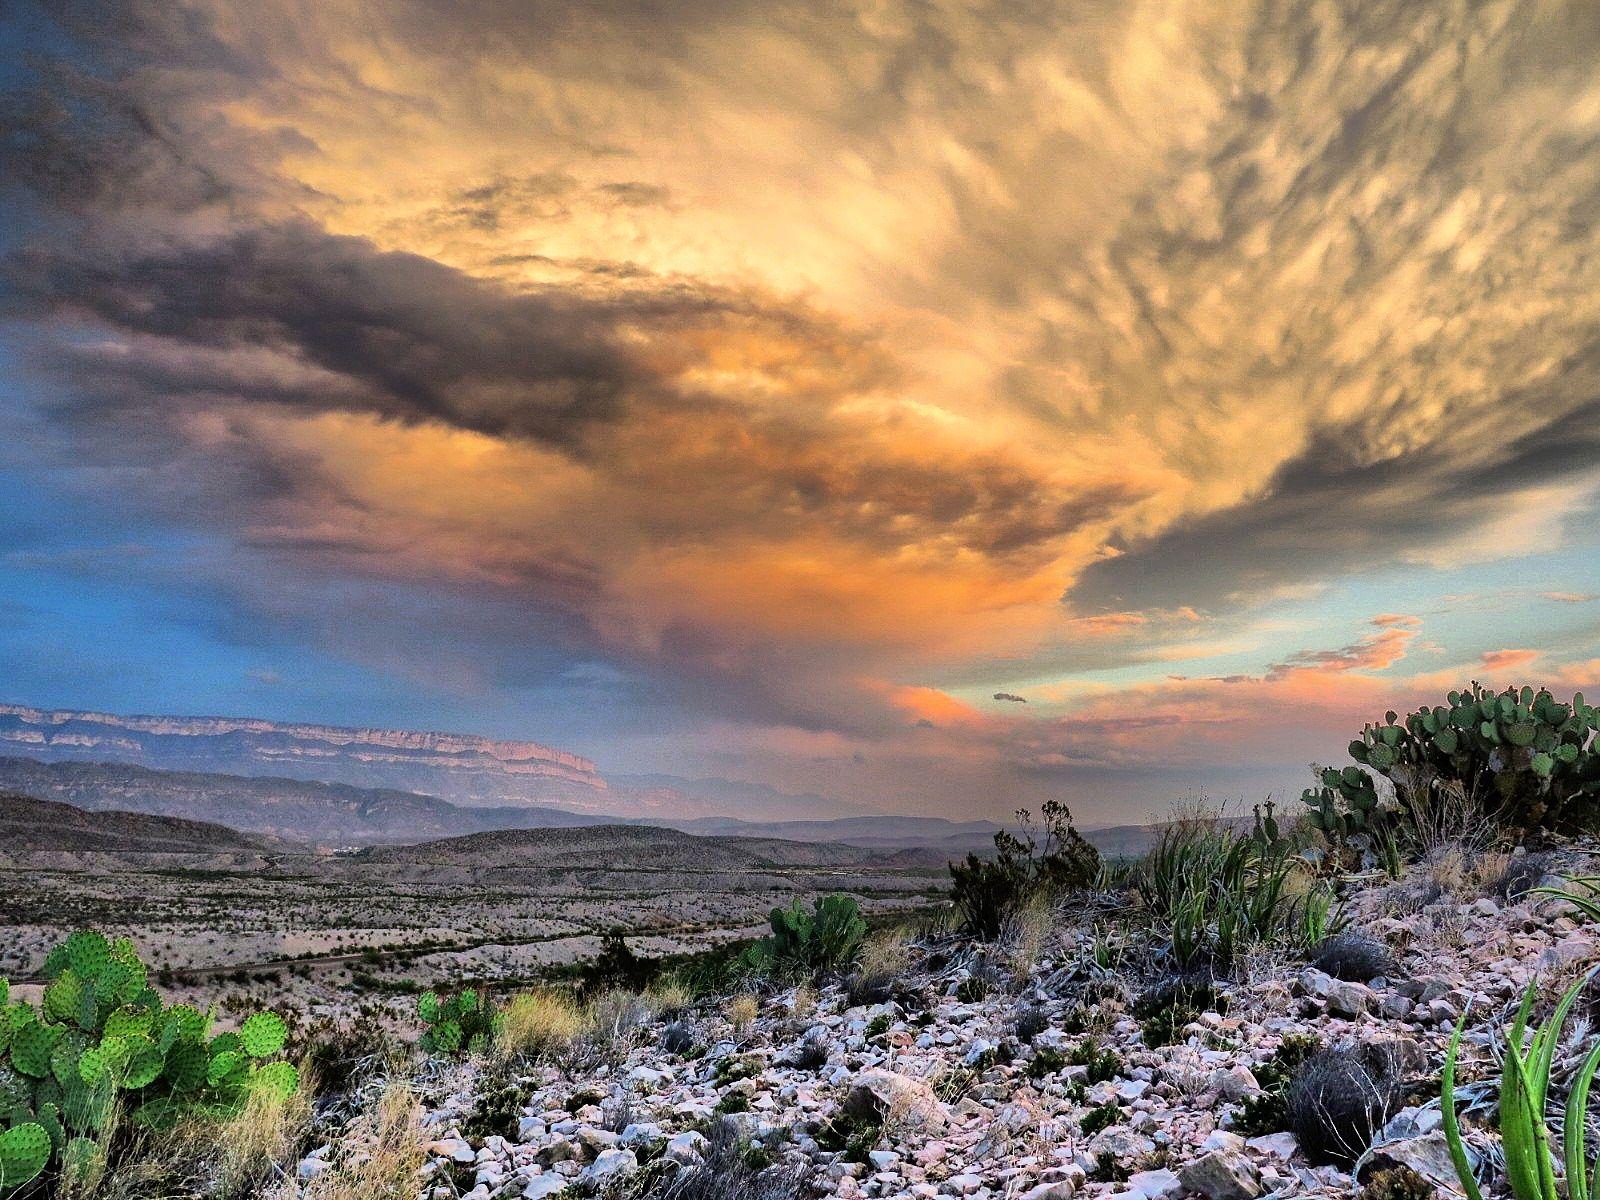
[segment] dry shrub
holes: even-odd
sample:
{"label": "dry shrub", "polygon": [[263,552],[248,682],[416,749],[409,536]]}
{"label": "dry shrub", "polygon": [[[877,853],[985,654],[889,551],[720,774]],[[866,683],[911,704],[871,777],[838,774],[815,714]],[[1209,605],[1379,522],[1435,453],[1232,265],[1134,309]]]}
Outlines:
{"label": "dry shrub", "polygon": [[254,1196],[263,1182],[276,1172],[282,1176],[291,1173],[311,1118],[310,1096],[314,1088],[304,1079],[300,1090],[288,1097],[261,1091],[254,1091],[238,1114],[219,1127],[209,1126],[194,1131],[194,1136],[212,1139],[220,1154],[218,1168],[219,1190],[223,1197]]}
{"label": "dry shrub", "polygon": [[1007,965],[1014,976],[1025,980],[1040,958],[1046,941],[1054,923],[1052,909],[1044,899],[1035,898],[1008,917],[1001,939]]}
{"label": "dry shrub", "polygon": [[309,1183],[300,1193],[303,1200],[414,1200],[418,1187],[417,1178],[426,1158],[422,1140],[421,1105],[407,1083],[396,1079],[385,1088],[374,1111],[356,1120],[340,1141],[346,1150],[332,1167]]}
{"label": "dry shrub", "polygon": [[551,989],[540,989],[517,994],[502,1008],[503,1022],[496,1039],[496,1050],[502,1058],[529,1057],[558,1054],[570,1049],[585,1030],[584,1014],[569,994]]}
{"label": "dry shrub", "polygon": [[691,1007],[696,999],[693,991],[679,978],[672,976],[658,979],[650,985],[643,998],[657,1016],[674,1016]]}
{"label": "dry shrub", "polygon": [[736,1033],[742,1034],[753,1024],[759,1015],[760,1007],[756,997],[749,993],[743,993],[730,999],[725,1007],[725,1015]]}
{"label": "dry shrub", "polygon": [[792,1016],[798,1020],[807,1021],[815,1014],[818,1004],[818,996],[815,988],[808,984],[803,984],[795,990],[791,1007]]}
{"label": "dry shrub", "polygon": [[895,978],[903,975],[911,966],[911,956],[908,931],[898,927],[891,930],[883,930],[870,935],[861,946],[858,959],[857,968],[862,975]]}
{"label": "dry shrub", "polygon": [[604,1045],[615,1045],[652,1018],[650,1008],[638,994],[621,990],[611,990],[603,993],[591,1002],[587,1011],[587,1022],[595,1038]]}

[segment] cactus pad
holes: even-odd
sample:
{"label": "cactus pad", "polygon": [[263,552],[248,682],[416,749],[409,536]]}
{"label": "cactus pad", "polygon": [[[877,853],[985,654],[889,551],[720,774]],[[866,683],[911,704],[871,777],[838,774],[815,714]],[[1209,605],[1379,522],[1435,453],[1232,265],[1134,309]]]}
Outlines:
{"label": "cactus pad", "polygon": [[48,1133],[40,1124],[30,1122],[18,1125],[0,1134],[0,1186],[9,1189],[17,1188],[37,1177],[48,1163],[52,1148]]}
{"label": "cactus pad", "polygon": [[283,1049],[287,1034],[286,1024],[276,1013],[262,1012],[252,1016],[240,1027],[239,1036],[245,1051],[250,1057],[258,1059],[268,1057]]}

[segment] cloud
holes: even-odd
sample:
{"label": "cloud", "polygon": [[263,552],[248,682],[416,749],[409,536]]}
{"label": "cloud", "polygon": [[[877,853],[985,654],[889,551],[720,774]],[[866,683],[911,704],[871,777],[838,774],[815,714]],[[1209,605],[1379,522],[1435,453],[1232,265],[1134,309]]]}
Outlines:
{"label": "cloud", "polygon": [[1027,704],[1027,700],[1021,696],[1006,692],[995,692],[992,698],[997,701],[1002,701]]}
{"label": "cloud", "polygon": [[[1093,672],[1227,653],[1240,660],[1201,680],[1142,674],[1139,753],[1188,754],[1174,737],[1230,726],[1269,701],[1307,703],[1316,720],[1340,721],[1392,680],[1418,635],[1418,619],[1388,613],[1361,635],[1261,645],[1240,632],[1260,606],[1316,596],[1379,569],[1438,570],[1572,545],[1600,481],[1600,93],[1591,74],[1600,32],[1582,4],[1297,6],[1135,1],[1070,8],[565,3],[227,5],[51,6],[64,32],[0,113],[7,195],[27,210],[4,274],[10,335],[39,381],[50,451],[121,505],[219,537],[262,567],[228,572],[241,610],[303,620],[268,581],[366,581],[428,593],[415,610],[454,609],[482,680],[519,656],[608,665],[666,711],[736,724],[779,757],[932,755],[1055,773],[1135,762],[1112,713],[1095,710]],[[1005,734],[953,694],[1019,698]],[[407,646],[375,611],[361,644]]]}
{"label": "cloud", "polygon": [[1547,591],[1539,593],[1541,598],[1554,602],[1566,604],[1579,604],[1591,602],[1600,598],[1600,594],[1580,592],[1560,591]]}

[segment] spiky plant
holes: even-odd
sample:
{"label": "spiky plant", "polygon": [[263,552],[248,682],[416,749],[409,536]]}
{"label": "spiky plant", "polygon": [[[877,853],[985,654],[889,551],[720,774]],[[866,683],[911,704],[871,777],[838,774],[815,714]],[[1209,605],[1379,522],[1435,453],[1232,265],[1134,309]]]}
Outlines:
{"label": "spiky plant", "polygon": [[126,1112],[137,1125],[164,1127],[190,1117],[229,1119],[257,1093],[291,1096],[300,1083],[294,1066],[278,1058],[288,1033],[283,1019],[270,1012],[255,1013],[235,1031],[211,1035],[211,1018],[186,1004],[166,1006],[147,982],[147,971],[130,939],[111,941],[95,931],[79,930],[50,952],[43,967],[47,981],[39,1007],[11,1002],[8,983],[0,978],[0,1110],[8,1127],[0,1135],[0,1194],[9,1194],[47,1171],[53,1162],[67,1175],[90,1173],[101,1152],[97,1141],[115,1109]]}
{"label": "spiky plant", "polygon": [[[1498,1123],[1508,1185],[1515,1200],[1559,1200],[1548,1100],[1555,1053],[1564,1024],[1581,991],[1593,977],[1592,972],[1568,988],[1549,1018],[1527,1039],[1531,1011],[1537,992],[1537,980],[1530,981],[1506,1038],[1505,1059],[1499,1083]],[[1590,1200],[1600,1176],[1600,1154],[1586,1162],[1585,1135],[1589,1092],[1600,1061],[1600,1040],[1596,1041],[1576,1071],[1559,1119],[1562,1134],[1560,1155],[1567,1200]],[[1469,1200],[1482,1200],[1482,1192],[1463,1144],[1455,1100],[1455,1076],[1465,1018],[1464,1013],[1450,1039],[1441,1080],[1441,1101],[1446,1142],[1458,1176]]]}

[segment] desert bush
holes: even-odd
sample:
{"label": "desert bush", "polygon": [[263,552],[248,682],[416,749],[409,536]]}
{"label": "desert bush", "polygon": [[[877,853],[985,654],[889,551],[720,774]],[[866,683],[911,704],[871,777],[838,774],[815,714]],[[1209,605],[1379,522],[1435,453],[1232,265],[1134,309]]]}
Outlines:
{"label": "desert bush", "polygon": [[1489,818],[1514,842],[1534,834],[1569,832],[1591,827],[1600,813],[1600,760],[1593,734],[1600,725],[1600,713],[1576,694],[1570,702],[1558,702],[1547,689],[1511,688],[1495,694],[1474,683],[1469,688],[1448,693],[1447,704],[1418,710],[1401,719],[1392,710],[1381,723],[1368,724],[1348,748],[1353,759],[1388,779],[1394,788],[1401,819],[1423,838],[1439,823],[1439,813],[1452,809]]}
{"label": "desert bush", "polygon": [[1015,1025],[1016,1037],[1024,1044],[1029,1043],[1048,1027],[1048,1020],[1043,1009],[1037,1005],[1024,1005],[1017,1010]]}
{"label": "desert bush", "polygon": [[1401,1079],[1392,1058],[1379,1045],[1320,1051],[1305,1060],[1284,1091],[1284,1108],[1288,1127],[1310,1162],[1349,1165],[1368,1148],[1375,1133],[1394,1112],[1402,1099]]}
{"label": "desert bush", "polygon": [[1153,1047],[1170,1045],[1180,1040],[1183,1028],[1196,1019],[1203,1010],[1224,1011],[1226,1006],[1213,978],[1202,972],[1169,977],[1148,987],[1136,997],[1131,1008],[1132,1015],[1141,1021],[1141,1030],[1146,1045]]}
{"label": "desert bush", "polygon": [[619,989],[605,992],[592,999],[586,1007],[585,1018],[590,1033],[601,1046],[615,1046],[650,1020],[650,1007],[636,994]]}
{"label": "desert bush", "polygon": [[809,1030],[787,1058],[791,1065],[803,1070],[816,1070],[826,1064],[830,1055],[830,1045],[827,1033],[820,1027]]}
{"label": "desert bush", "polygon": [[1321,1050],[1321,1041],[1313,1035],[1291,1035],[1285,1038],[1266,1061],[1256,1066],[1253,1072],[1261,1089],[1258,1094],[1247,1099],[1232,1123],[1234,1129],[1247,1137],[1275,1133],[1288,1129],[1289,1119],[1285,1102],[1285,1092],[1306,1061]]}
{"label": "desert bush", "polygon": [[584,1015],[574,998],[567,993],[550,989],[540,989],[516,994],[502,1007],[494,1039],[494,1048],[504,1058],[538,1057],[559,1054],[569,1049],[581,1037],[585,1027]]}
{"label": "desert bush", "polygon": [[1536,852],[1512,855],[1506,861],[1505,867],[1490,886],[1490,893],[1504,901],[1510,902],[1521,898],[1540,885],[1551,871],[1554,864],[1554,857],[1548,853]]}
{"label": "desert bush", "polygon": [[165,1006],[147,981],[147,970],[130,939],[111,942],[99,933],[80,929],[51,951],[43,965],[47,982],[39,1006],[10,1002],[9,985],[0,981],[0,1110],[8,1114],[8,1128],[0,1134],[0,1192],[10,1193],[47,1173],[81,1179],[106,1169],[110,1125],[122,1113],[134,1128],[165,1129],[187,1120],[228,1121],[238,1115],[257,1094],[287,1097],[299,1091],[299,1071],[280,1057],[287,1035],[287,1024],[273,1012],[255,1013],[235,1031],[211,1035],[209,1018],[188,1005]]}
{"label": "desert bush", "polygon": [[678,1169],[641,1193],[636,1200],[799,1200],[805,1193],[802,1176],[795,1170],[764,1163],[741,1139],[738,1126],[733,1120],[723,1117],[713,1124],[707,1133],[707,1145],[701,1162]]}
{"label": "desert bush", "polygon": [[393,1080],[385,1088],[371,1111],[357,1118],[340,1142],[345,1151],[333,1160],[332,1167],[308,1182],[299,1193],[303,1200],[414,1200],[419,1175],[426,1158],[422,1137],[422,1107],[406,1082]]}
{"label": "desert bush", "polygon": [[475,988],[468,987],[446,997],[431,989],[418,998],[417,1013],[425,1027],[418,1043],[425,1053],[438,1055],[481,1054],[489,1050],[497,1038],[503,1019],[489,998]]}
{"label": "desert bush", "polygon": [[[1508,1186],[1515,1200],[1557,1200],[1560,1196],[1550,1149],[1556,1143],[1551,1131],[1549,1096],[1553,1067],[1566,1021],[1578,997],[1594,976],[1592,971],[1573,984],[1560,999],[1550,1017],[1529,1036],[1531,1011],[1538,992],[1537,980],[1530,981],[1505,1039],[1505,1052],[1496,1108]],[[1591,1179],[1600,1179],[1600,1155],[1591,1163],[1585,1161],[1589,1093],[1600,1062],[1600,1040],[1591,1039],[1591,1045],[1567,1087],[1567,1099],[1555,1124],[1561,1129],[1561,1161],[1568,1200],[1588,1200]],[[1461,1184],[1470,1200],[1483,1200],[1462,1141],[1455,1101],[1455,1074],[1465,1013],[1450,1039],[1441,1079],[1441,1107],[1446,1140]]]}
{"label": "desert bush", "polygon": [[596,958],[583,969],[579,990],[587,997],[610,991],[622,991],[637,994],[646,991],[659,975],[661,964],[655,960],[641,958],[629,947],[621,931],[613,929],[603,936],[600,950]]}
{"label": "desert bush", "polygon": [[751,1027],[759,1016],[760,1006],[757,997],[750,993],[742,993],[731,998],[725,1006],[724,1014],[736,1032],[742,1033]]}
{"label": "desert bush", "polygon": [[847,967],[855,962],[867,933],[867,925],[854,898],[843,895],[832,895],[815,899],[811,911],[806,911],[803,901],[797,899],[790,908],[775,907],[770,914],[771,934],[749,947],[744,956],[745,963],[753,971],[764,974],[818,977],[828,972]]}
{"label": "desert bush", "polygon": [[1313,948],[1308,957],[1310,965],[1337,979],[1365,983],[1375,978],[1392,976],[1396,968],[1394,957],[1386,945],[1371,935],[1355,930],[1346,930],[1325,939]]}
{"label": "desert bush", "polygon": [[681,1021],[672,1021],[663,1031],[661,1039],[661,1048],[666,1053],[681,1056],[688,1054],[695,1046],[693,1028]]}
{"label": "desert bush", "polygon": [[1090,1084],[1107,1081],[1120,1075],[1123,1070],[1123,1062],[1115,1052],[1101,1046],[1091,1038],[1080,1042],[1073,1050],[1068,1059],[1071,1065],[1084,1067],[1087,1073],[1085,1079]]}
{"label": "desert bush", "polygon": [[1009,918],[1033,900],[1092,887],[1100,875],[1100,854],[1073,826],[1070,810],[1063,802],[1051,800],[1041,807],[1042,830],[1035,830],[1031,813],[1024,808],[1016,812],[1021,836],[1002,830],[994,835],[996,858],[988,861],[970,853],[964,863],[951,863],[952,901],[966,933],[984,940],[993,940],[1001,934]]}

